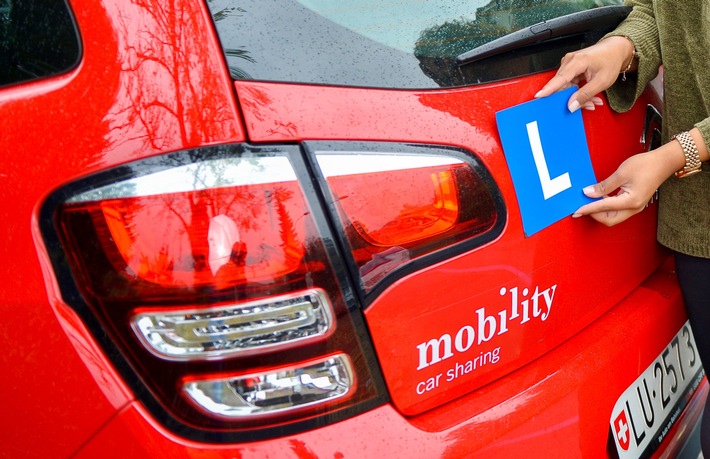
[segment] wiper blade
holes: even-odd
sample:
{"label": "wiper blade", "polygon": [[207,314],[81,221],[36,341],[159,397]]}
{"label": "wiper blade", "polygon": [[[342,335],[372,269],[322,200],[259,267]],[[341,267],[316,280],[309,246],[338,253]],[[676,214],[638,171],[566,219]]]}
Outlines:
{"label": "wiper blade", "polygon": [[517,50],[528,46],[563,37],[583,34],[591,32],[597,33],[601,30],[611,30],[627,17],[632,8],[628,6],[606,6],[583,11],[545,21],[517,31],[470,50],[456,57],[457,66],[462,66],[494,56]]}

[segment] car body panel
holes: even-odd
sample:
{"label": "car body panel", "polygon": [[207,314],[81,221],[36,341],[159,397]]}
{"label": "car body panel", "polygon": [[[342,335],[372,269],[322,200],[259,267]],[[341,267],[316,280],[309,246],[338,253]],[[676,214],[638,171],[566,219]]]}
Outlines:
{"label": "car body panel", "polygon": [[[6,409],[18,417],[5,433],[13,438],[0,453],[3,457],[68,457],[132,398],[119,382],[105,356],[100,355],[78,319],[59,302],[54,279],[40,240],[39,254],[32,235],[36,230],[37,206],[51,190],[71,179],[103,168],[166,151],[217,142],[242,140],[244,136],[237,118],[232,86],[222,60],[206,7],[200,2],[147,2],[145,8],[131,2],[109,1],[105,2],[82,2],[73,8],[83,42],[83,58],[78,67],[67,74],[0,90],[0,143],[3,157],[0,172],[1,215],[6,224],[2,257],[11,261],[1,266],[2,316],[15,325],[3,328],[3,341],[14,344],[0,358],[0,366],[13,375],[0,381],[0,391],[8,395]],[[158,30],[157,23],[165,20],[164,48],[154,50],[144,38]],[[149,52],[142,66],[134,59],[141,46]],[[179,94],[175,90],[190,82],[193,93]],[[200,110],[206,106],[219,112],[219,116]],[[175,103],[174,107],[155,108],[163,102]],[[122,23],[121,18],[131,18],[131,23]],[[184,15],[168,10],[177,7]],[[183,24],[179,18],[192,18]]]}
{"label": "car body panel", "polygon": [[[76,458],[141,456],[148,451],[155,458],[204,456],[218,458],[246,458],[269,457],[287,458],[344,457],[375,458],[392,455],[419,458],[484,458],[488,457],[519,458],[522,450],[529,458],[570,457],[606,458],[610,411],[618,395],[656,357],[654,347],[662,348],[672,336],[671,327],[681,327],[685,320],[671,264],[665,264],[641,287],[599,320],[558,348],[502,381],[495,382],[464,397],[425,414],[411,418],[403,416],[390,404],[319,430],[236,446],[215,445],[207,449],[204,444],[184,440],[163,430],[137,402],[123,410],[77,454]],[[697,401],[680,416],[679,426],[686,419],[692,426],[700,413],[708,388],[705,381],[696,395]],[[664,446],[687,439],[690,429],[675,429],[664,441]],[[654,337],[648,346],[628,346],[650,335]],[[663,327],[670,324],[669,333],[654,335],[652,331]],[[135,442],[125,442],[123,438],[134,438]],[[655,314],[648,314],[648,308],[653,308]],[[584,403],[591,398],[596,403]]]}
{"label": "car body panel", "polygon": [[[500,377],[534,359],[587,326],[634,289],[665,257],[655,240],[656,206],[615,228],[605,228],[589,220],[564,219],[530,238],[522,237],[520,214],[494,122],[495,112],[531,99],[550,73],[509,82],[437,91],[395,91],[241,82],[236,85],[249,137],[255,141],[297,141],[312,138],[382,140],[459,146],[473,152],[493,174],[508,207],[508,224],[502,235],[492,243],[401,278],[369,304],[365,313],[393,401],[404,414],[415,415]],[[642,134],[645,103],[657,102],[650,91],[627,115],[613,115],[607,107],[584,114],[591,157],[600,178],[623,159],[625,152],[645,149],[638,141]],[[500,316],[529,304],[531,309],[547,303],[539,318],[511,320],[505,326]],[[463,329],[462,339],[478,340],[461,355],[443,350],[438,340],[444,336],[453,341]],[[478,365],[476,358],[483,358],[495,351],[496,364]],[[629,124],[640,126],[636,136],[626,133]],[[620,256],[622,246],[636,255],[632,257]]]}

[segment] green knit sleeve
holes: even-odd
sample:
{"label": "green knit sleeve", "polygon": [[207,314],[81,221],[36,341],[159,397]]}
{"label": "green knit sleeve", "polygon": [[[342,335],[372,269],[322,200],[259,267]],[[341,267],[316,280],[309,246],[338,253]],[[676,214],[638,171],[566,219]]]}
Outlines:
{"label": "green knit sleeve", "polygon": [[634,74],[628,72],[626,81],[622,81],[621,76],[612,87],[607,90],[607,95],[611,108],[618,112],[624,112],[630,109],[649,83],[657,76],[661,63],[661,56],[658,29],[651,0],[627,0],[626,4],[633,7],[631,13],[615,30],[604,37],[613,36],[623,36],[629,38],[632,42],[638,55],[638,71]]}
{"label": "green knit sleeve", "polygon": [[695,127],[697,127],[701,134],[704,140],[706,145],[710,148],[710,118],[705,118],[705,119],[695,124]]}

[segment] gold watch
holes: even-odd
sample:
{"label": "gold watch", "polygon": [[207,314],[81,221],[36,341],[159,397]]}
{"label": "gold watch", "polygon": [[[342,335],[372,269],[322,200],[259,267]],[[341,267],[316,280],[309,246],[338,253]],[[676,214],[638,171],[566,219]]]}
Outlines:
{"label": "gold watch", "polygon": [[671,138],[678,141],[680,144],[684,153],[686,162],[684,167],[675,173],[676,178],[681,178],[700,172],[702,166],[697,147],[690,133],[686,131],[675,135]]}

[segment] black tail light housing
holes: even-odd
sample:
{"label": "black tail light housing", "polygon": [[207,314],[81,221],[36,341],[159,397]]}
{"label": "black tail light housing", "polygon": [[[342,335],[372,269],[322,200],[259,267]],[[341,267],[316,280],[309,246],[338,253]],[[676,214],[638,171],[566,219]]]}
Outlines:
{"label": "black tail light housing", "polygon": [[78,313],[123,377],[152,414],[172,430],[190,438],[221,442],[253,440],[311,428],[357,414],[388,400],[362,316],[323,211],[312,183],[297,177],[310,177],[298,146],[255,147],[241,144],[191,150],[142,160],[79,180],[54,192],[41,208],[41,228],[65,302]]}
{"label": "black tail light housing", "polygon": [[65,304],[74,309],[140,401],[170,430],[188,438],[216,442],[258,440],[306,430],[350,417],[389,400],[361,308],[394,280],[414,270],[495,239],[505,226],[505,210],[494,182],[471,154],[453,148],[388,143],[306,142],[302,145],[255,146],[240,144],[202,148],[143,159],[75,181],[52,193],[41,208],[40,225]]}

